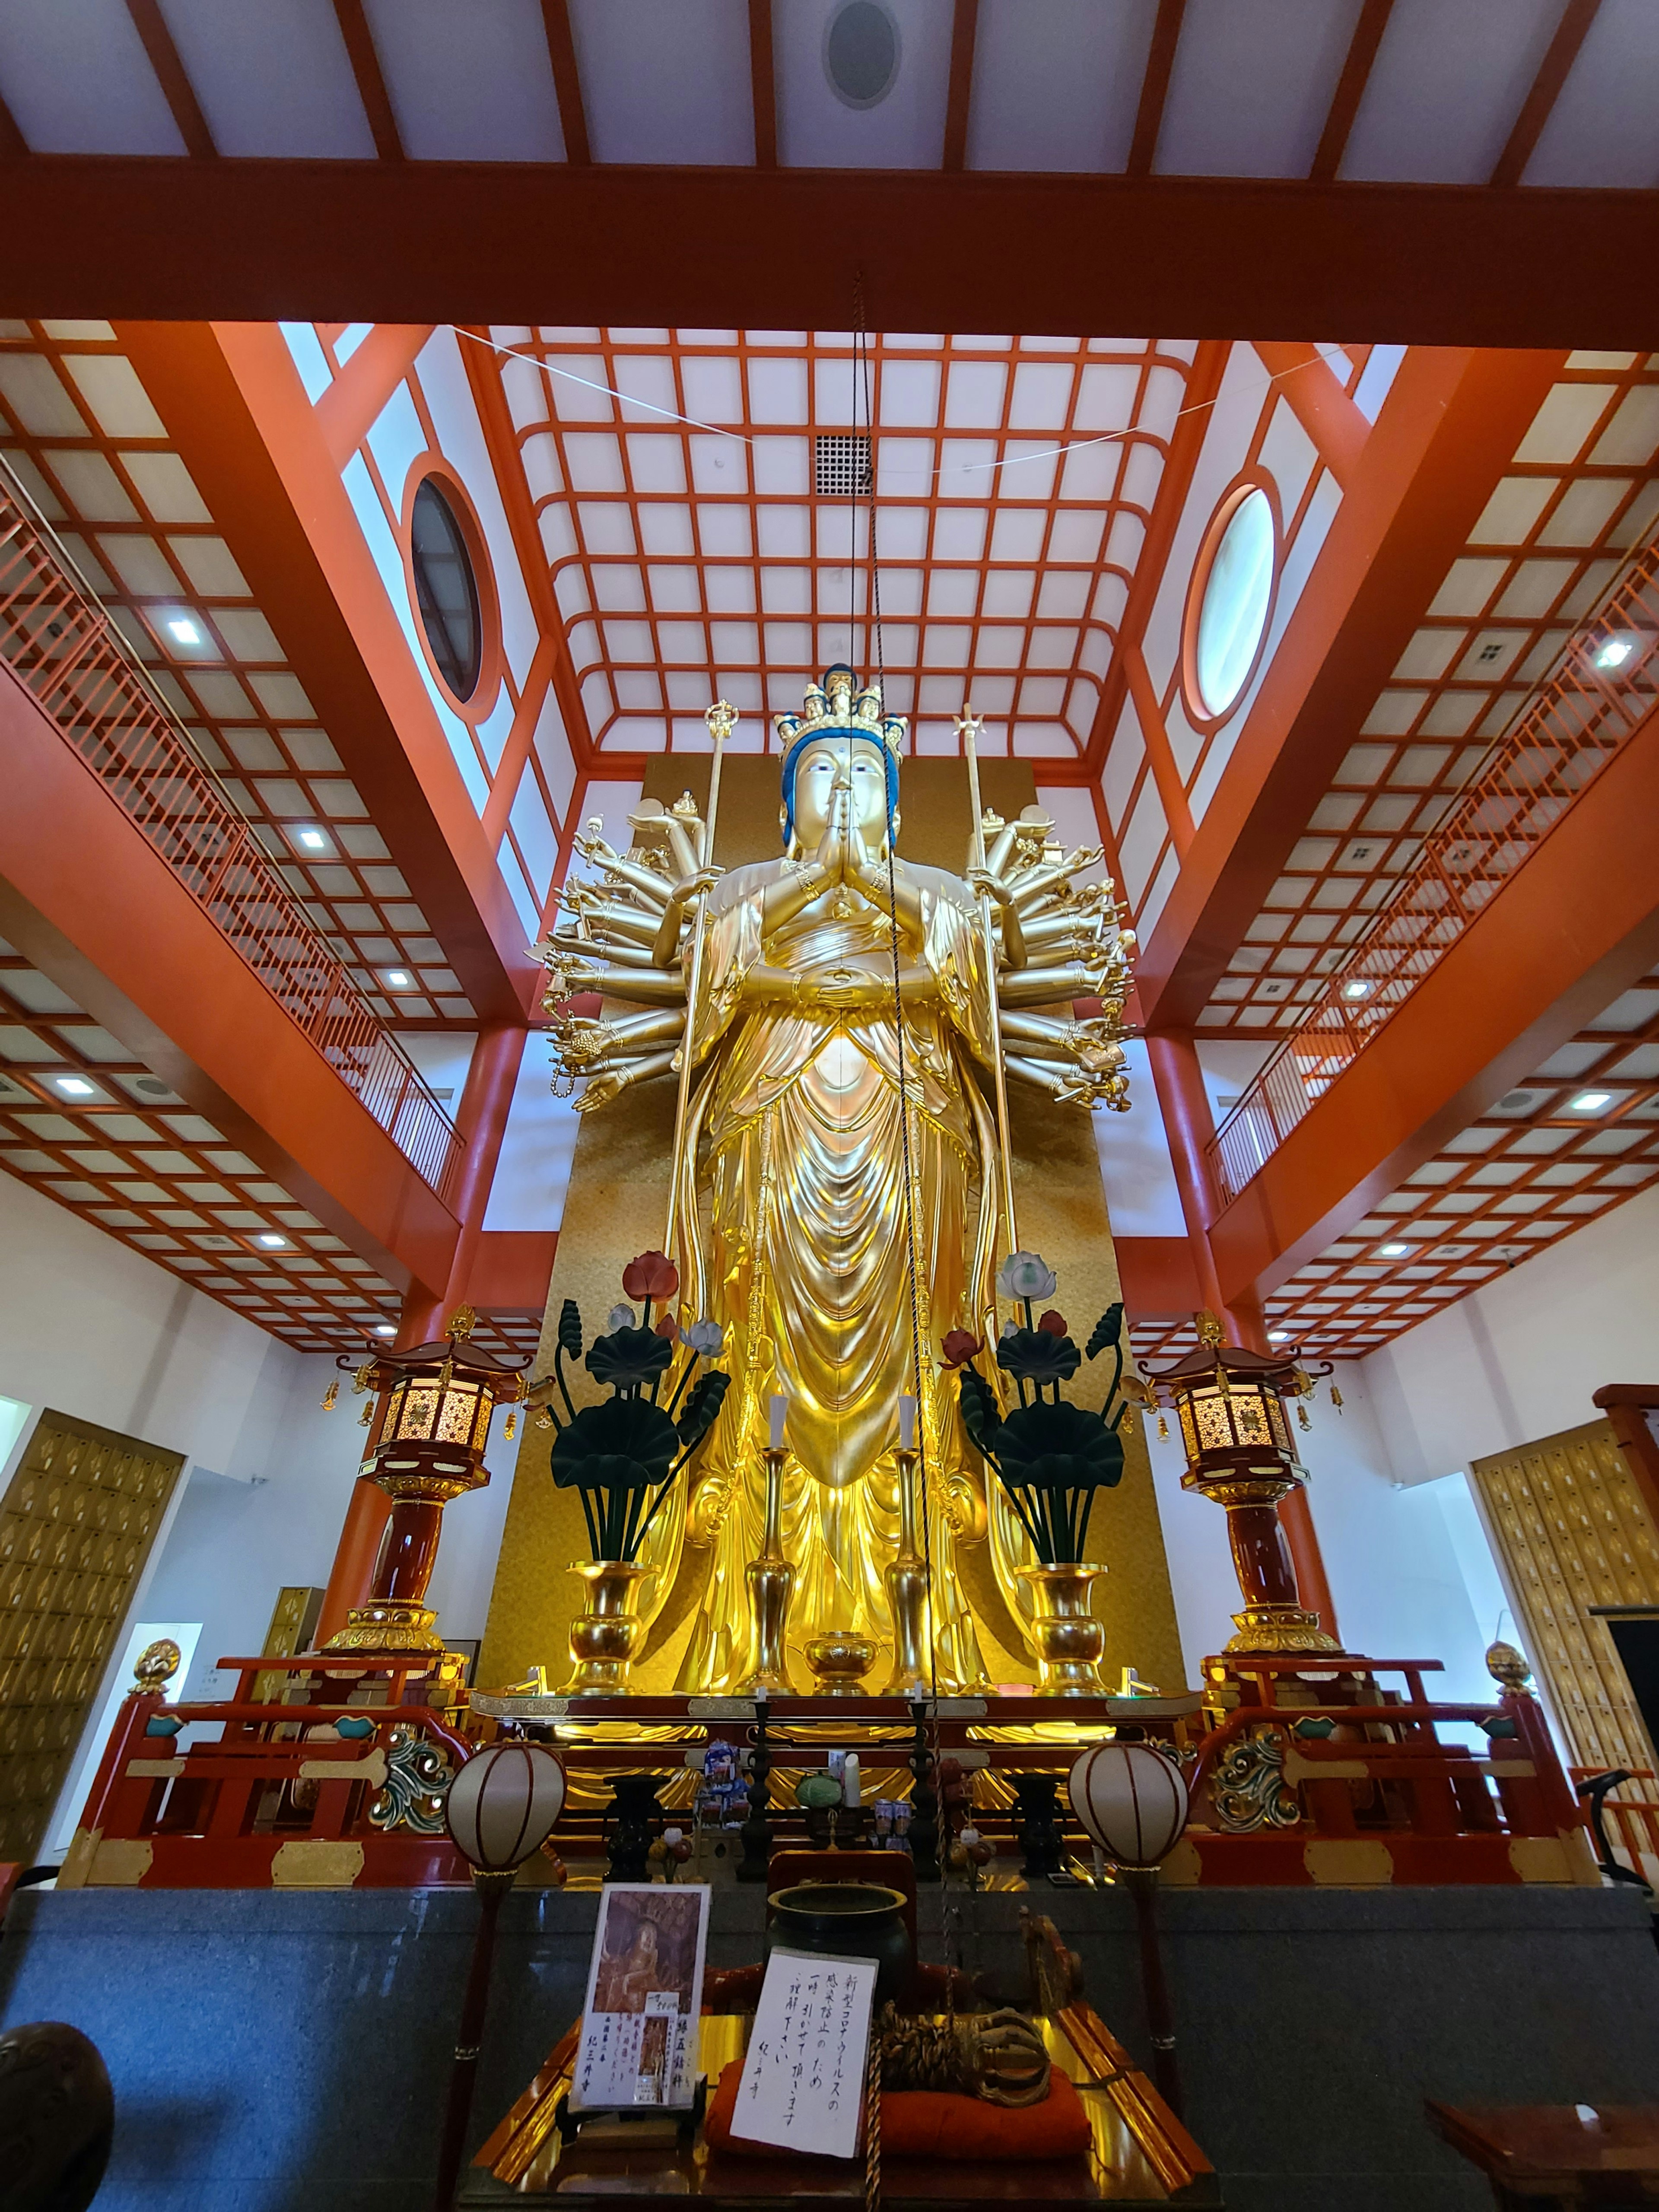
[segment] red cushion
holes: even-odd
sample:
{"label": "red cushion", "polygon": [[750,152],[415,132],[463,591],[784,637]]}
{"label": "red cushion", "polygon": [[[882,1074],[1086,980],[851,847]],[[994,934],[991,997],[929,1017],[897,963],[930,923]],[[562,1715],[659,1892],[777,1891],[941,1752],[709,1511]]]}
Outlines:
{"label": "red cushion", "polygon": [[[915,2156],[952,2160],[1025,2161],[1071,2158],[1088,2149],[1091,2134],[1090,2118],[1071,2081],[1057,2069],[1051,2071],[1048,2097],[1041,2104],[1012,2109],[953,2093],[884,2091],[880,2105],[883,2158]],[[731,2129],[744,2062],[733,2061],[724,2069],[705,2118],[705,2134],[710,2145],[741,2156],[787,2156],[776,2147],[735,2136]]]}

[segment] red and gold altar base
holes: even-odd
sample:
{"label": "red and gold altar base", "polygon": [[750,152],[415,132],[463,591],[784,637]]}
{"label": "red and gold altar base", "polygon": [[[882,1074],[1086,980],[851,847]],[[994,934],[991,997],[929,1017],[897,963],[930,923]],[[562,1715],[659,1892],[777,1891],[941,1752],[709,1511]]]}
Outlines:
{"label": "red and gold altar base", "polygon": [[1313,1382],[1294,1348],[1279,1356],[1224,1344],[1215,1316],[1205,1311],[1197,1316],[1200,1346],[1171,1368],[1146,1376],[1148,1403],[1172,1402],[1189,1464],[1181,1483],[1224,1508],[1233,1559],[1243,1601],[1227,1652],[1336,1652],[1340,1647],[1302,1604],[1295,1570],[1277,1510],[1281,1498],[1309,1480],[1292,1445],[1284,1401],[1309,1395]]}
{"label": "red and gold altar base", "polygon": [[434,1630],[435,1614],[423,1601],[436,1559],[444,1506],[456,1498],[488,1485],[483,1457],[495,1404],[517,1402],[524,1394],[523,1361],[507,1362],[469,1342],[477,1317],[465,1305],[451,1317],[447,1336],[410,1349],[383,1352],[357,1375],[358,1388],[383,1394],[384,1402],[374,1441],[358,1471],[385,1490],[393,1503],[366,1604],[350,1609],[346,1626],[328,1640],[326,1650],[346,1652],[441,1652],[445,1647]]}

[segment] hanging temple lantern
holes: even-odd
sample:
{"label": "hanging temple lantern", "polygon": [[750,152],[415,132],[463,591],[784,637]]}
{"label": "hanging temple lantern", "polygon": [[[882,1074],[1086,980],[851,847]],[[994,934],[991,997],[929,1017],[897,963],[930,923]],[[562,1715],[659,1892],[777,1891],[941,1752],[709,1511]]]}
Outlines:
{"label": "hanging temple lantern", "polygon": [[1228,1652],[1324,1652],[1341,1648],[1301,1603],[1294,1568],[1277,1510],[1280,1499],[1307,1484],[1307,1474],[1297,1460],[1286,1416],[1286,1401],[1311,1395],[1314,1377],[1332,1372],[1328,1362],[1309,1371],[1295,1346],[1281,1353],[1263,1353],[1223,1343],[1219,1323],[1207,1311],[1198,1316],[1200,1346],[1170,1368],[1146,1376],[1149,1403],[1170,1403],[1177,1418],[1188,1465],[1181,1485],[1213,1500],[1225,1509],[1234,1564],[1244,1602]]}
{"label": "hanging temple lantern", "polygon": [[[489,1483],[483,1456],[495,1404],[517,1401],[524,1393],[523,1362],[509,1363],[469,1342],[477,1316],[464,1305],[450,1319],[447,1336],[410,1349],[380,1352],[357,1376],[359,1389],[385,1395],[383,1419],[358,1472],[384,1489],[393,1502],[366,1605],[351,1608],[346,1626],[330,1638],[326,1650],[359,1651],[441,1651],[444,1644],[433,1628],[436,1615],[423,1602],[437,1554],[443,1508],[449,1501]],[[345,1369],[353,1364],[343,1355],[337,1364]]]}

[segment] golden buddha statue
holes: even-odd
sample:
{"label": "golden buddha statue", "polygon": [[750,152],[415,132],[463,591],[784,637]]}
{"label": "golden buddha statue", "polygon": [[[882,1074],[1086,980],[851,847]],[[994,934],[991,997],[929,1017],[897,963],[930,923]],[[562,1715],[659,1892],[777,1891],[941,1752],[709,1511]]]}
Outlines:
{"label": "golden buddha statue", "polygon": [[[1109,883],[1073,888],[1099,849],[1065,852],[1036,809],[1011,825],[986,817],[969,879],[897,858],[899,757],[905,726],[843,666],[807,691],[803,714],[776,717],[781,754],[783,856],[717,874],[694,805],[641,805],[627,856],[591,834],[578,843],[603,884],[570,888],[568,920],[544,947],[556,1047],[569,1073],[589,1078],[578,1110],[597,1110],[629,1085],[675,1072],[690,1036],[674,1211],[682,1322],[717,1322],[733,1387],[684,1515],[666,1516],[654,1564],[665,1589],[690,1577],[701,1592],[679,1686],[705,1693],[741,1688],[756,1666],[744,1569],[761,1547],[769,1399],[788,1401],[782,1547],[795,1571],[788,1639],[796,1649],[832,1630],[891,1641],[885,1571],[898,1537],[899,1397],[918,1396],[932,1591],[933,1664],[941,1692],[986,1684],[975,1613],[1018,1651],[1014,1571],[1032,1558],[1021,1529],[964,1439],[939,1346],[948,1331],[996,1334],[996,1268],[1008,1249],[995,1063],[1062,1103],[1127,1103],[1118,1036],[1130,946]],[[564,1010],[571,993],[591,991],[657,1011],[595,1020]],[[1066,1001],[1098,997],[1100,1017],[1077,1022]]]}

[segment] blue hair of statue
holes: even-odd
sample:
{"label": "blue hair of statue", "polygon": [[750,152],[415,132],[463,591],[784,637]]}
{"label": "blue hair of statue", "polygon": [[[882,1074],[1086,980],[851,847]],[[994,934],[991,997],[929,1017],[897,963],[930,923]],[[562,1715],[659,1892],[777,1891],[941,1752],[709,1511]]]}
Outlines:
{"label": "blue hair of statue", "polygon": [[888,745],[866,726],[850,725],[819,725],[796,738],[785,755],[781,773],[785,817],[783,835],[786,849],[794,837],[794,788],[796,768],[800,755],[808,747],[822,740],[847,737],[872,744],[882,756],[884,766],[888,832],[890,842],[898,800],[898,764]]}

